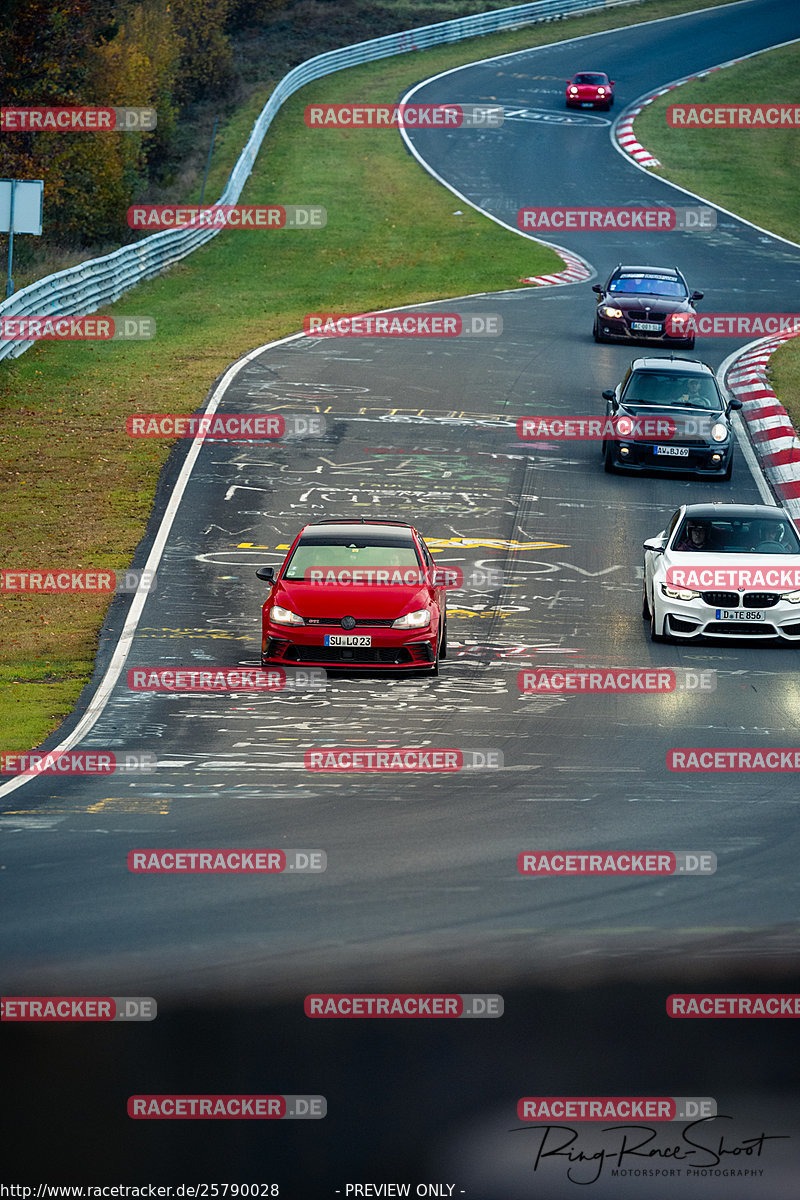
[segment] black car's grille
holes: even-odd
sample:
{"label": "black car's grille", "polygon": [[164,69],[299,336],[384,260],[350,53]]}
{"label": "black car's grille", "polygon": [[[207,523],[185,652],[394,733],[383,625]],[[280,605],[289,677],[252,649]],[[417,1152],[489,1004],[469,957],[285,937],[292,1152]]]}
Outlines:
{"label": "black car's grille", "polygon": [[657,312],[648,312],[644,310],[628,309],[626,314],[631,320],[640,321],[646,321],[663,323],[665,318],[665,314]]}

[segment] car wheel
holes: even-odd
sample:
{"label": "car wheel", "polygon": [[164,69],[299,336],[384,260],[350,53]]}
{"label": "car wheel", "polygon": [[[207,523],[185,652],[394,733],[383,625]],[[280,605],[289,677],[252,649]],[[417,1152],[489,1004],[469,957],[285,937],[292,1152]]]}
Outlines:
{"label": "car wheel", "polygon": [[441,643],[439,651],[439,655],[440,659],[446,659],[447,655],[447,619],[445,613],[444,624]]}
{"label": "car wheel", "polygon": [[607,341],[600,332],[597,322],[595,321],[592,332],[595,343],[603,343]]}
{"label": "car wheel", "polygon": [[651,641],[658,643],[663,642],[667,640],[663,632],[657,629],[656,625],[655,604],[654,605],[650,612],[650,635]]}
{"label": "car wheel", "polygon": [[732,475],[733,456],[732,453],[726,470],[722,475],[721,479],[726,481],[731,479]]}
{"label": "car wheel", "polygon": [[642,618],[646,619],[650,617],[650,609],[647,597],[646,586],[643,580],[642,597]]}
{"label": "car wheel", "polygon": [[613,451],[611,447],[611,443],[607,442],[605,447],[604,460],[604,469],[606,473],[616,473],[617,469],[613,462]]}

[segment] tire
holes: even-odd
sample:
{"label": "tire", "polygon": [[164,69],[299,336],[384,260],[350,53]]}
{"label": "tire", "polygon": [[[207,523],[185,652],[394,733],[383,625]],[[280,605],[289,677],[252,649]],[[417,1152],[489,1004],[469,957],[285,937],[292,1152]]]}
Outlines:
{"label": "tire", "polygon": [[725,481],[729,481],[732,476],[733,456],[732,454],[726,470],[720,478]]}
{"label": "tire", "polygon": [[443,630],[441,643],[439,651],[439,655],[440,659],[446,659],[447,655],[447,622],[446,613],[445,613]]}
{"label": "tire", "polygon": [[604,455],[604,469],[606,473],[613,474],[617,472],[617,469],[613,462],[613,452],[610,443],[606,443],[606,447]]}
{"label": "tire", "polygon": [[650,607],[647,599],[646,586],[643,580],[642,597],[642,618],[646,619],[650,618]]}
{"label": "tire", "polygon": [[604,340],[600,334],[596,321],[593,326],[592,334],[594,339],[595,343],[599,343]]}

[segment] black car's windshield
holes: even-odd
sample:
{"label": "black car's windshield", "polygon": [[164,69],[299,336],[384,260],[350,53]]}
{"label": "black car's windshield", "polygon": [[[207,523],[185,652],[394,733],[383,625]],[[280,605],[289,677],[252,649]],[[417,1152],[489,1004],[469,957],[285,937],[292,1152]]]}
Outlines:
{"label": "black car's windshield", "polygon": [[633,371],[622,396],[623,403],[636,403],[645,405],[690,407],[710,411],[721,411],[723,407],[713,377],[673,372],[643,371]]}
{"label": "black car's windshield", "polygon": [[369,543],[354,538],[349,544],[338,543],[299,543],[287,566],[283,577],[288,580],[301,580],[307,578],[307,573],[314,568],[378,568],[382,567],[417,568],[421,566],[414,545],[382,544]]}
{"label": "black car's windshield", "polygon": [[616,294],[649,295],[686,299],[686,292],[681,282],[674,278],[651,275],[638,274],[634,275],[620,275],[609,283],[608,291]]}
{"label": "black car's windshield", "polygon": [[767,518],[720,520],[692,517],[685,518],[674,538],[672,549],[681,552],[731,553],[786,554],[800,554],[800,543],[793,527],[787,519],[779,517]]}

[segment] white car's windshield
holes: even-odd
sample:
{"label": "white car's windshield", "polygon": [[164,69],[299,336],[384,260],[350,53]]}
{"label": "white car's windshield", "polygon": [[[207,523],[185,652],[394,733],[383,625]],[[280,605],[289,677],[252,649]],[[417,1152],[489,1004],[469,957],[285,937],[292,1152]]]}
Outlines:
{"label": "white car's windshield", "polygon": [[739,519],[723,520],[686,517],[677,530],[671,549],[680,552],[703,552],[711,554],[729,553],[734,554],[754,553],[765,554],[800,554],[800,542],[790,522],[781,517],[771,518]]}

